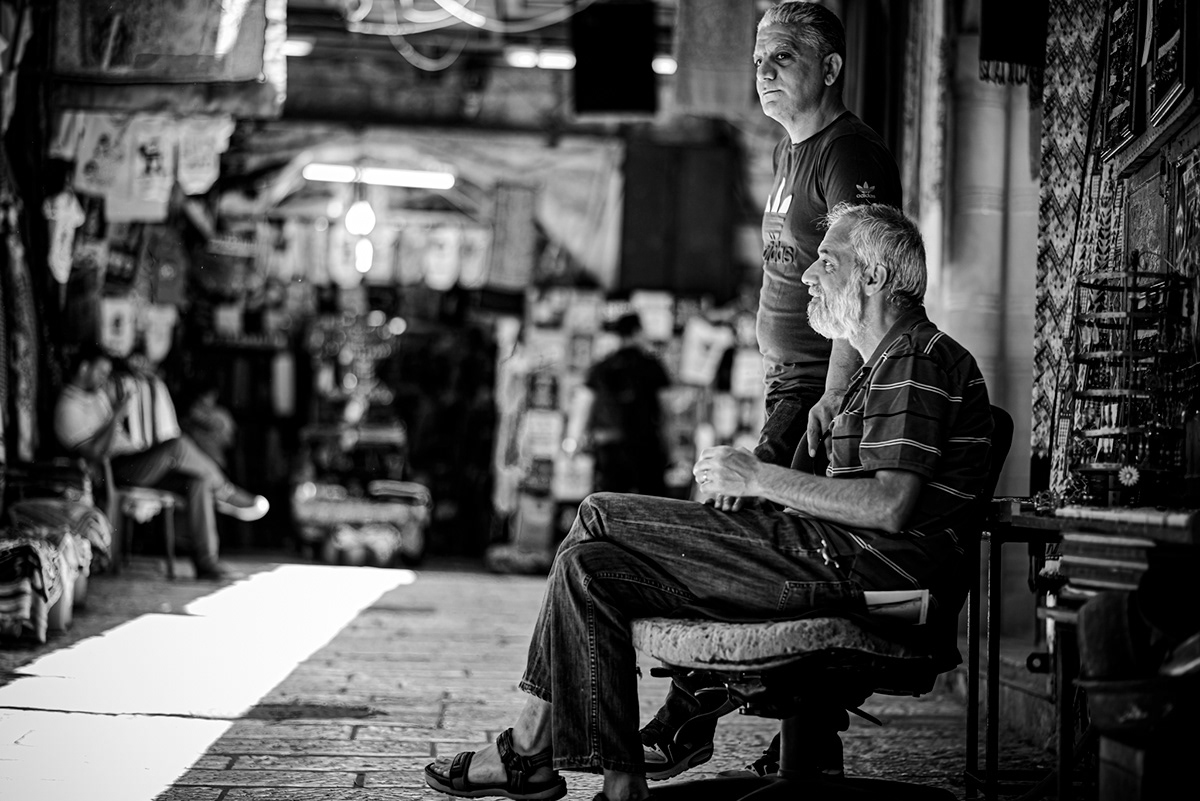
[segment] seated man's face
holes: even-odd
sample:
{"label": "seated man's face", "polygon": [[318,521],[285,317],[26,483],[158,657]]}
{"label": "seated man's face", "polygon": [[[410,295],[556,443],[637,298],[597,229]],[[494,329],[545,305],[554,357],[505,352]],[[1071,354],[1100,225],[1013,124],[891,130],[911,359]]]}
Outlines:
{"label": "seated man's face", "polygon": [[112,368],[111,361],[105,358],[100,358],[86,364],[82,372],[81,378],[82,387],[89,391],[96,391],[105,386],[111,374]]}
{"label": "seated man's face", "polygon": [[814,331],[829,339],[850,339],[862,328],[863,300],[861,291],[862,277],[855,264],[855,257],[850,241],[851,222],[840,220],[828,230],[818,250],[817,260],[804,273],[803,279],[808,286],[811,297],[808,308],[809,321]]}

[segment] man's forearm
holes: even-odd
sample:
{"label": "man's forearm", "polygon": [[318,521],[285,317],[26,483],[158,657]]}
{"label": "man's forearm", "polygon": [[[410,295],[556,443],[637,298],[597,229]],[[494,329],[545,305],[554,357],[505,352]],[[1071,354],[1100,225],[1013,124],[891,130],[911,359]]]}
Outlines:
{"label": "man's forearm", "polygon": [[920,479],[913,474],[894,472],[875,477],[834,479],[763,463],[757,472],[758,495],[774,502],[829,521],[850,526],[896,532],[901,531],[912,510],[915,497],[920,488]]}

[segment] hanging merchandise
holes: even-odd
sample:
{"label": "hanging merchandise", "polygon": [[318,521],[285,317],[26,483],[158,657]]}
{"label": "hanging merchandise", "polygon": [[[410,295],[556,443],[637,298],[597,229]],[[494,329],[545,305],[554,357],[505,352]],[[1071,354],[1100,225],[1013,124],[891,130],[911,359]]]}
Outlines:
{"label": "hanging merchandise", "polygon": [[144,331],[145,350],[147,358],[153,363],[158,364],[167,356],[173,344],[175,327],[178,317],[177,307],[170,305],[147,306],[142,312],[142,323]]}
{"label": "hanging merchandise", "polygon": [[103,196],[106,201],[106,213],[108,221],[125,221],[160,222],[166,219],[172,188],[175,182],[175,164],[178,136],[177,122],[164,115],[121,115],[96,112],[81,112],[61,115],[56,121],[57,130],[52,140],[51,155],[75,162],[73,186],[79,192]]}
{"label": "hanging merchandise", "polygon": [[69,151],[71,140],[62,141],[63,157],[75,162],[73,185],[77,191],[106,197],[119,189],[120,182],[127,179],[127,137],[129,126],[129,116],[103,113],[85,113],[71,118],[78,121],[77,126],[68,127],[75,139],[76,149],[73,153]]}
{"label": "hanging merchandise", "polygon": [[460,252],[459,284],[466,289],[478,289],[484,287],[487,283],[492,234],[490,229],[482,226],[470,226],[462,229]]}
{"label": "hanging merchandise", "polygon": [[100,344],[107,351],[117,357],[125,357],[132,351],[136,338],[135,311],[133,300],[127,297],[104,297],[100,302],[101,327],[100,332]]}
{"label": "hanging merchandise", "polygon": [[126,225],[117,224],[109,228],[110,239],[108,244],[105,271],[105,287],[111,294],[124,294],[132,289],[138,273],[138,254],[141,246],[138,240],[139,229],[133,229]]}
{"label": "hanging merchandise", "polygon": [[730,381],[732,394],[739,398],[755,398],[759,399],[763,397],[765,382],[763,363],[761,354],[757,348],[747,347],[739,347],[734,353]]}
{"label": "hanging merchandise", "polygon": [[145,228],[141,257],[144,270],[150,280],[151,297],[154,303],[182,306],[187,302],[186,277],[189,261],[180,231],[177,227],[169,225],[152,225]]}
{"label": "hanging merchandise", "polygon": [[175,123],[169,118],[160,115],[139,116],[130,121],[128,134],[125,138],[129,151],[123,180],[118,180],[107,196],[107,214],[110,221],[162,222],[167,218],[169,202],[174,181],[177,134]]}
{"label": "hanging merchandise", "polygon": [[397,241],[396,272],[398,281],[401,286],[408,286],[422,282],[425,274],[426,251],[428,246],[428,230],[425,226],[409,225],[402,229]]}
{"label": "hanging merchandise", "polygon": [[701,386],[708,385],[714,380],[718,367],[725,352],[735,341],[734,333],[726,326],[714,325],[701,317],[695,317],[686,322],[683,333],[682,351],[680,359],[679,378],[680,382]]}
{"label": "hanging merchandise", "polygon": [[73,248],[76,232],[86,219],[84,211],[74,193],[66,189],[43,202],[43,213],[49,224],[49,249],[47,260],[53,278],[60,284],[66,284],[70,276],[73,257]]}
{"label": "hanging merchandise", "polygon": [[440,291],[450,290],[458,281],[460,265],[459,253],[461,238],[460,230],[457,226],[439,225],[430,229],[427,237],[425,281],[430,288]]}
{"label": "hanging merchandise", "polygon": [[16,89],[19,67],[33,32],[33,22],[30,5],[19,11],[6,2],[0,9],[0,104],[0,133],[7,132],[16,103]]}
{"label": "hanging merchandise", "polygon": [[12,397],[14,401],[15,421],[11,428],[16,438],[16,456],[23,461],[32,461],[37,448],[38,436],[36,417],[38,405],[39,337],[33,287],[18,222],[19,210],[15,202],[5,199],[3,209],[3,225],[7,249],[7,289],[11,298],[12,317],[9,338],[11,350]]}
{"label": "hanging merchandise", "polygon": [[227,116],[188,119],[180,122],[178,135],[179,149],[177,169],[177,180],[184,194],[197,195],[207,192],[219,177],[220,155],[228,149],[229,138],[234,129],[233,117]]}

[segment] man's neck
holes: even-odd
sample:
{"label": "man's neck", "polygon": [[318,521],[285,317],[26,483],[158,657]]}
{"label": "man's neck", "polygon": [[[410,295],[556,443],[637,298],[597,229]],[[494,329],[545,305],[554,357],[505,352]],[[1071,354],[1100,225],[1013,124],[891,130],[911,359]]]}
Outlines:
{"label": "man's neck", "polygon": [[849,337],[849,342],[859,353],[865,365],[869,361],[883,339],[903,314],[889,304],[876,305],[872,304],[864,308],[864,323],[858,334]]}
{"label": "man's neck", "polygon": [[810,112],[792,121],[785,127],[793,144],[803,142],[820,132],[847,110],[840,97],[828,97],[817,107]]}

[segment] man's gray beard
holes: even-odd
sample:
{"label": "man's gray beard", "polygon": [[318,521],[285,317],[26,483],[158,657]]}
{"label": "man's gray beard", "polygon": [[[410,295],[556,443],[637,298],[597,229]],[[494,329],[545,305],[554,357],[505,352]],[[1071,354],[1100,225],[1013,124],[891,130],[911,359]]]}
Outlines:
{"label": "man's gray beard", "polygon": [[808,308],[808,318],[811,326],[815,332],[828,339],[851,339],[861,326],[863,305],[857,282],[851,282],[833,295],[821,295],[811,299]]}

